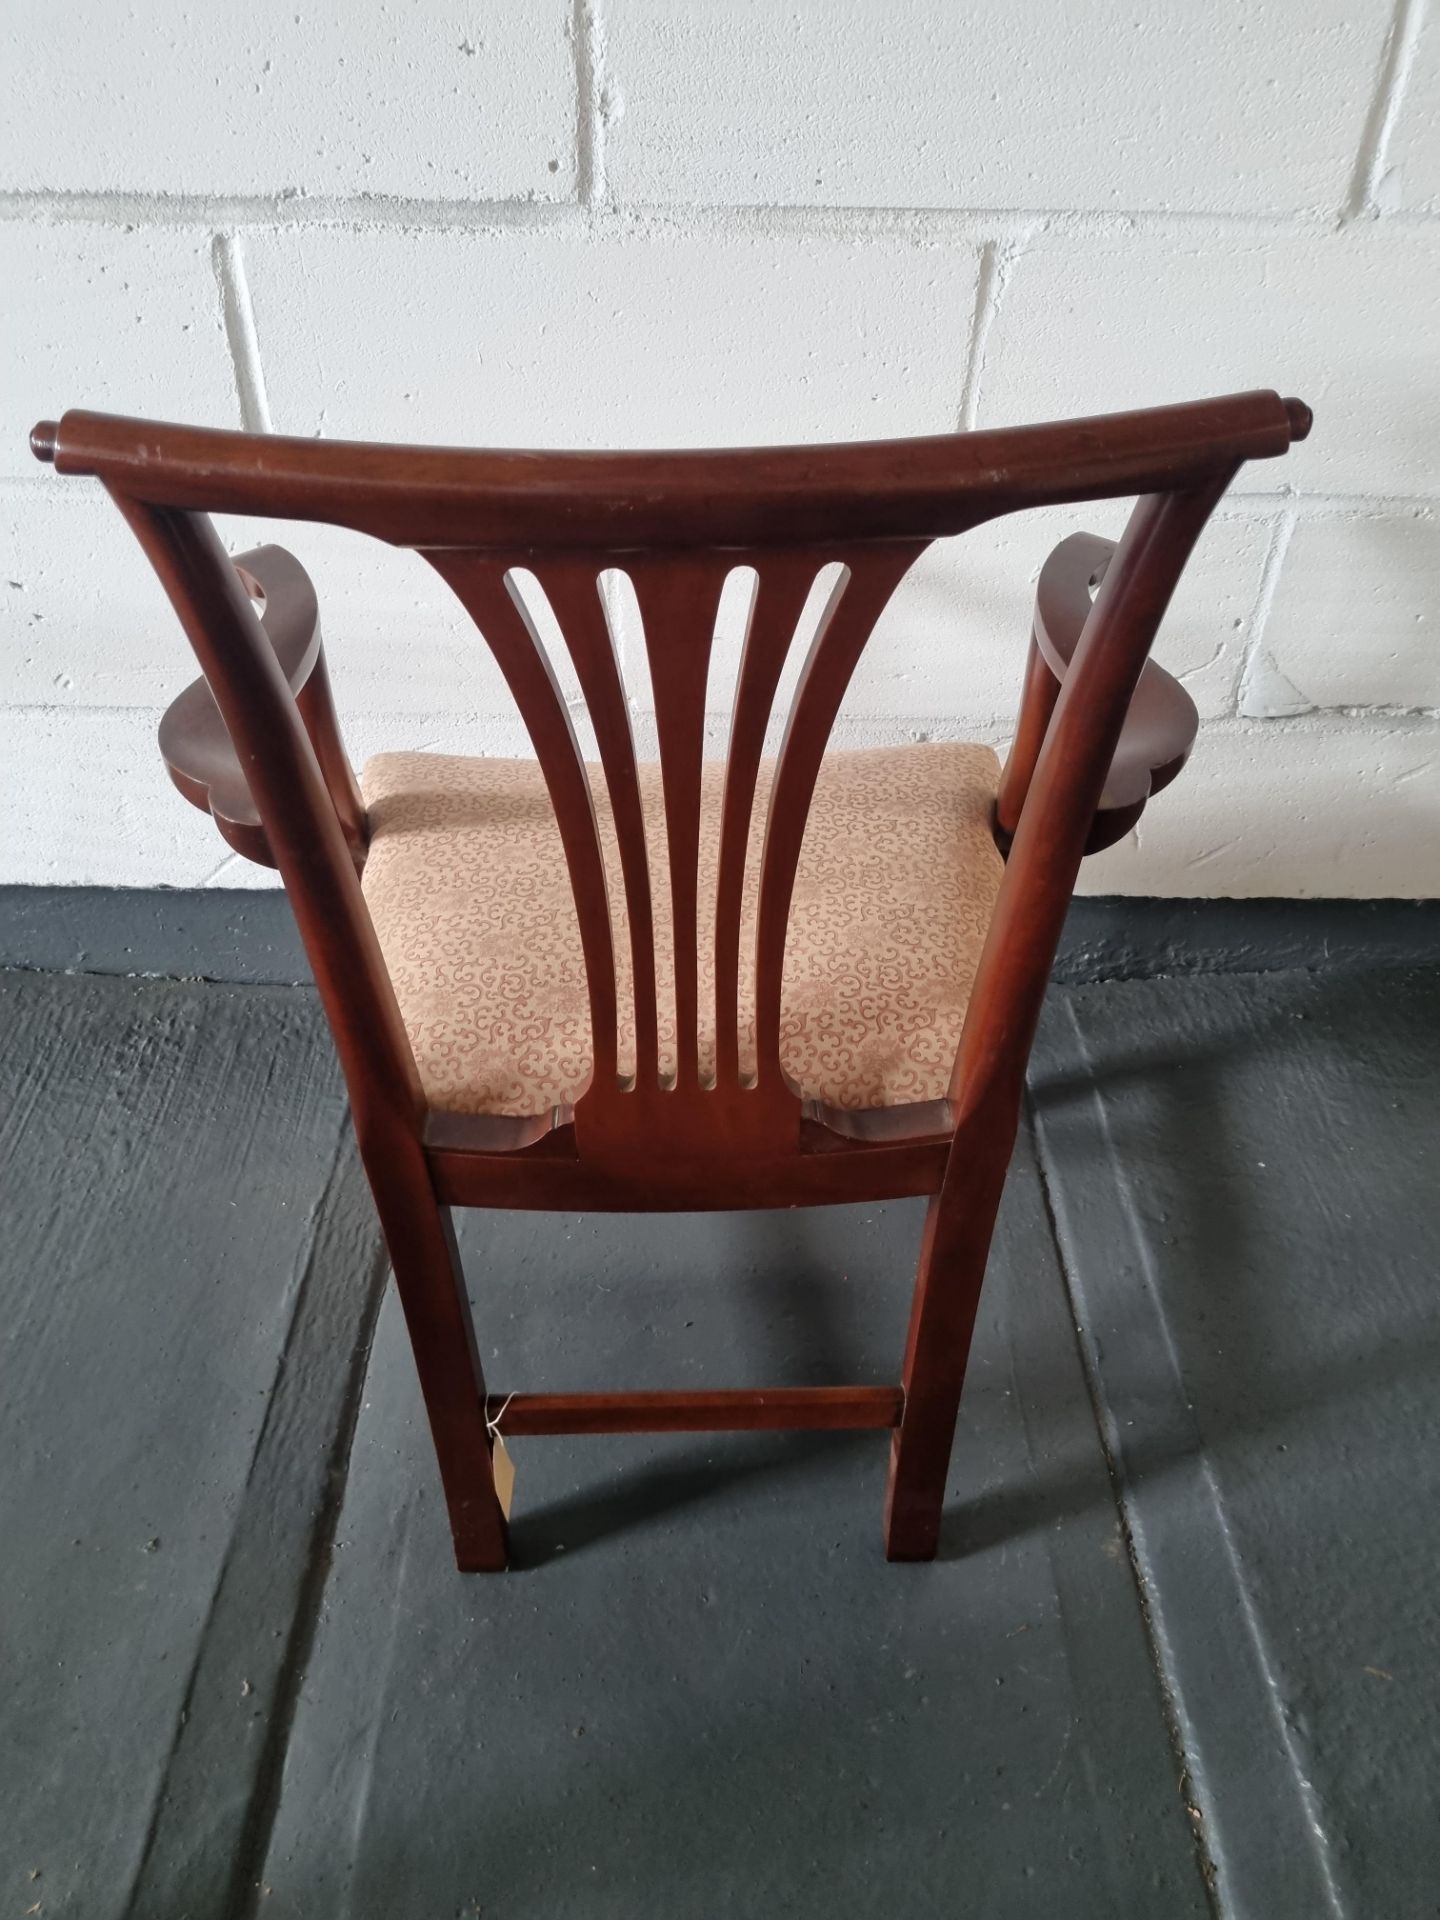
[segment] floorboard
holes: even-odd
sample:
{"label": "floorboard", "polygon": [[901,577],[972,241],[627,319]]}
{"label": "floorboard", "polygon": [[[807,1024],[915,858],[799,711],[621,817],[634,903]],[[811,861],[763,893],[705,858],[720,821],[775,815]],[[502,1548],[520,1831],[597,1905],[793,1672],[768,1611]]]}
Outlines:
{"label": "floorboard", "polygon": [[1078,989],[1053,1001],[1032,1074],[1042,1147],[1089,1370],[1124,1490],[1125,1510],[1225,1911],[1239,1915],[1419,1915],[1434,1905],[1440,1870],[1436,1783],[1440,1778],[1440,1602],[1435,1577],[1440,1511],[1440,978],[1433,971],[1247,976]]}
{"label": "floorboard", "polygon": [[[257,1916],[888,1915],[895,1911],[1379,1920],[1431,1911],[1439,1878],[1436,1544],[1440,1544],[1440,971],[1356,965],[1115,982],[1052,993],[963,1409],[939,1561],[887,1568],[879,1548],[883,1434],[516,1439],[516,1569],[490,1579],[453,1573],[411,1366],[351,1141],[338,1074],[311,990],[37,972],[0,974],[1,1335],[0,1890],[12,1911],[132,1920]],[[466,1215],[461,1236],[489,1377],[505,1389],[728,1387],[894,1379],[920,1222],[914,1204],[771,1215],[619,1218]]]}
{"label": "floorboard", "polygon": [[87,1917],[225,1913],[277,1768],[276,1729],[285,1726],[287,1674],[312,1623],[347,1393],[354,1395],[379,1279],[378,1238],[356,1174],[339,1076],[313,1000],[286,991],[0,974],[0,1342],[0,1620],[0,1883],[9,1911]]}
{"label": "floorboard", "polygon": [[[489,1915],[888,1914],[952,1910],[1025,1915],[1205,1914],[1205,1885],[1031,1159],[1021,1149],[954,1464],[942,1559],[932,1567],[888,1567],[879,1548],[885,1435],[516,1440],[515,1572],[462,1581],[453,1574],[399,1316],[387,1301],[358,1432],[336,1561],[293,1734],[266,1880],[266,1916],[433,1912]],[[780,1215],[584,1220],[468,1215],[463,1238],[486,1363],[496,1381],[569,1387],[884,1378],[897,1364],[921,1216],[909,1205]]]}

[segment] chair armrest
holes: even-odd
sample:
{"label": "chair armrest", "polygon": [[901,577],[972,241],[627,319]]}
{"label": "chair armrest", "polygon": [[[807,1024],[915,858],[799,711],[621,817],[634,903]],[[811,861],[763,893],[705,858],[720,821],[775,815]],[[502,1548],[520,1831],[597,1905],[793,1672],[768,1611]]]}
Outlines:
{"label": "chair armrest", "polygon": [[[298,705],[352,850],[362,859],[365,840],[363,805],[339,740],[322,648],[316,592],[302,565],[284,549],[269,544],[236,557],[232,563],[252,600],[260,603],[259,620]],[[224,721],[203,677],[189,685],[166,710],[159,728],[159,748],[174,785],[193,805],[211,814],[223,838],[241,855],[264,866],[277,865]]]}
{"label": "chair armrest", "polygon": [[[1092,589],[1100,583],[1115,551],[1115,543],[1083,532],[1061,541],[1047,558],[1037,584],[1032,643],[1016,740],[1006,765],[997,802],[996,832],[1002,846],[1013,836],[1054,705],[1092,606]],[[1085,850],[1089,855],[1115,843],[1135,826],[1148,800],[1170,783],[1185,765],[1198,731],[1199,713],[1185,688],[1154,661],[1147,661],[1138,680]]]}

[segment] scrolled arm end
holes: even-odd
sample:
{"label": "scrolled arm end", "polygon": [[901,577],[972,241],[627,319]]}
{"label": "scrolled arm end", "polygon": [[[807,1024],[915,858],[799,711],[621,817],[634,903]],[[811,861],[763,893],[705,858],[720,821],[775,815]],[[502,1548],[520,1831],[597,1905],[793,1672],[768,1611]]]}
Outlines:
{"label": "scrolled arm end", "polygon": [[[1016,736],[1005,767],[997,800],[995,829],[998,844],[1008,851],[1059,693],[1093,603],[1092,598],[1115,552],[1115,542],[1081,532],[1059,543],[1046,560],[1037,583],[1033,634]],[[1176,777],[1187,760],[1198,730],[1198,711],[1184,686],[1152,660],[1145,662],[1084,850],[1089,855],[1115,843],[1134,827],[1149,800]]]}
{"label": "scrolled arm end", "polygon": [[[323,654],[315,589],[300,562],[279,546],[268,545],[235,557],[231,563],[257,610],[258,618],[299,708],[346,836],[358,861],[363,858],[365,839],[364,809],[340,740]],[[246,858],[271,868],[277,864],[230,736],[206,680],[193,681],[168,708],[159,726],[159,747],[174,785],[193,805],[211,814],[223,839]]]}

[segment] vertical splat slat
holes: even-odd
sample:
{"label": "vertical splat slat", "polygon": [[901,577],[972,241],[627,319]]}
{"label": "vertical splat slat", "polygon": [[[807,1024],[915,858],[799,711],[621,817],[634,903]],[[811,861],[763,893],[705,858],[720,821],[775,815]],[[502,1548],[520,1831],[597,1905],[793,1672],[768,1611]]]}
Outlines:
{"label": "vertical splat slat", "polygon": [[737,676],[723,793],[721,835],[716,894],[715,947],[716,1081],[718,1085],[739,1083],[739,957],[745,874],[756,786],[766,732],[781,674],[820,562],[803,552],[755,556],[758,578]]}
{"label": "vertical splat slat", "polygon": [[760,873],[756,958],[756,1031],[758,1080],[762,1086],[781,1078],[779,1043],[784,958],[790,903],[809,810],[823,755],[846,687],[873,628],[901,578],[924,549],[925,542],[895,542],[850,551],[850,572],[839,581],[821,620],[799,680],[788,717],[769,804]]}
{"label": "vertical splat slat", "polygon": [[631,953],[636,1042],[636,1083],[653,1086],[659,1079],[657,991],[653,909],[648,853],[631,721],[612,636],[600,596],[598,569],[593,559],[549,562],[538,574],[564,636],[593,724],[611,804],[625,891]]}
{"label": "vertical splat slat", "polygon": [[656,714],[669,861],[677,1038],[677,1088],[694,1088],[698,1083],[698,877],[705,700],[720,595],[729,569],[726,557],[711,553],[638,560],[629,566],[641,613]]}
{"label": "vertical splat slat", "polygon": [[617,1073],[617,994],[607,883],[592,795],[570,716],[543,646],[522,603],[507,584],[502,563],[489,556],[461,550],[425,550],[425,555],[470,613],[502,671],[533,744],[553,804],[573,892],[586,971],[594,1050],[593,1085],[613,1089]]}

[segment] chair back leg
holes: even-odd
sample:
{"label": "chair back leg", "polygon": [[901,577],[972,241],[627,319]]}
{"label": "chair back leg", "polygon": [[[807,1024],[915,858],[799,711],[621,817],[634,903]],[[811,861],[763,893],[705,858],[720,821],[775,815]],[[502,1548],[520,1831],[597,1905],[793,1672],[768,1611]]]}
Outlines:
{"label": "chair back leg", "polygon": [[457,1567],[462,1572],[503,1571],[508,1563],[507,1527],[494,1484],[490,1435],[486,1423],[486,1388],[450,1210],[437,1201],[419,1145],[396,1154],[393,1141],[366,1162],[410,1338],[448,1510]]}
{"label": "chair back leg", "polygon": [[885,1553],[888,1560],[931,1560],[937,1549],[953,1438],[991,1242],[1012,1147],[1002,1130],[930,1200],[925,1223],[902,1375],[904,1402],[901,1422],[892,1437],[884,1516]]}

